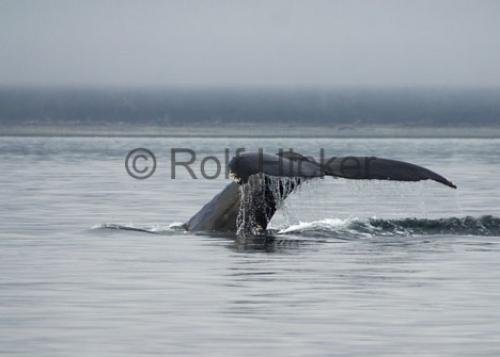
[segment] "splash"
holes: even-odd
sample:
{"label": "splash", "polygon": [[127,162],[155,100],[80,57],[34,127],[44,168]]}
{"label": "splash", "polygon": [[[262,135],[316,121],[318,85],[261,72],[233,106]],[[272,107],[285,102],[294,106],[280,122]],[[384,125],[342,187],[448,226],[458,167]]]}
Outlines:
{"label": "splash", "polygon": [[276,211],[282,207],[283,203],[287,196],[294,192],[304,179],[298,178],[276,177],[259,174],[250,177],[248,181],[240,186],[240,206],[236,222],[237,230],[236,232],[238,237],[260,235],[264,234],[268,224]]}

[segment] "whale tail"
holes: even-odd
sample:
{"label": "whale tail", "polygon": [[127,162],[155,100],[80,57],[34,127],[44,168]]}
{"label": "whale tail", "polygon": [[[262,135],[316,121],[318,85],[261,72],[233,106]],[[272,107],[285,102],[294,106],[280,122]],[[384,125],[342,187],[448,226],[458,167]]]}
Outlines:
{"label": "whale tail", "polygon": [[261,153],[247,153],[234,157],[229,164],[230,172],[235,181],[229,184],[186,223],[186,229],[193,231],[209,231],[245,233],[258,234],[264,231],[282,201],[295,190],[304,181],[328,176],[362,180],[384,180],[411,181],[432,180],[452,188],[457,188],[454,184],[442,176],[426,168],[406,162],[373,157],[335,157],[323,162],[319,163],[298,153],[286,152],[275,155],[265,154]]}
{"label": "whale tail", "polygon": [[457,188],[454,184],[442,176],[426,168],[413,164],[401,161],[372,157],[351,156],[341,157],[332,157],[321,162],[290,151],[291,152],[281,152],[276,155],[270,155],[261,153],[247,153],[234,157],[229,164],[230,171],[238,182],[245,182],[250,176],[259,173],[277,177],[299,177],[307,179],[329,176],[350,179],[383,180],[410,181],[433,180],[452,188]]}

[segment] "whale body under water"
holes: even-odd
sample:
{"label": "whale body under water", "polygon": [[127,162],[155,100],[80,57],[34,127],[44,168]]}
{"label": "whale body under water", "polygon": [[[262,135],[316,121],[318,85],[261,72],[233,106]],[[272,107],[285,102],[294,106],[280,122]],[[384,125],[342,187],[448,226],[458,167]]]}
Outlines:
{"label": "whale body under water", "polygon": [[282,201],[293,192],[303,182],[328,176],[360,180],[382,180],[411,181],[432,180],[452,188],[457,188],[454,184],[442,176],[426,168],[413,164],[401,161],[372,157],[349,156],[345,157],[333,157],[324,162],[318,163],[313,159],[294,152],[290,151],[273,155],[261,153],[244,153],[233,158],[229,164],[230,174],[234,181],[229,184],[184,224],[185,229],[192,231],[219,232],[232,232],[238,234],[262,234],[266,229],[271,219]]}

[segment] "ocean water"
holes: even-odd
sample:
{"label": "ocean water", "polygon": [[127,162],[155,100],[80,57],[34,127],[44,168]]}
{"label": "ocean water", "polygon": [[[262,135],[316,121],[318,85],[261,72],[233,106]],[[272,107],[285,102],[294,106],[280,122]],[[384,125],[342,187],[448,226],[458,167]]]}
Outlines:
{"label": "ocean water", "polygon": [[[291,356],[354,355],[496,356],[500,355],[500,139],[458,139],[154,138],[0,137],[0,354],[52,356],[164,355],[243,356],[266,355]],[[177,228],[230,181],[222,176],[211,180],[200,177],[201,160],[208,156],[216,156],[224,167],[225,151],[241,147],[276,152],[283,147],[317,157],[322,147],[327,155],[372,155],[403,160],[426,166],[453,181],[458,187],[457,191],[433,182],[408,183],[325,179],[305,184],[287,200],[272,222],[270,236],[265,240],[238,240],[226,235],[193,234]],[[136,180],[127,174],[124,163],[128,151],[140,147],[150,149],[158,159],[155,173],[145,180]],[[172,180],[171,149],[188,148],[196,152],[195,180],[180,166]],[[213,174],[217,168],[211,159],[205,173]]]}

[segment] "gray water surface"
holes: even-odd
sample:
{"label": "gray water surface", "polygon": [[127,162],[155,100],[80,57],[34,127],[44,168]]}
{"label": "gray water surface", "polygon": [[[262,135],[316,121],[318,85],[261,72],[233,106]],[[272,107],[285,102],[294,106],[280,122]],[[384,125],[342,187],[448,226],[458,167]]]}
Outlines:
{"label": "gray water surface", "polygon": [[[267,355],[381,355],[498,356],[500,352],[500,194],[500,140],[450,139],[339,139],[91,138],[1,138],[0,143],[0,227],[0,353],[7,355],[63,356],[130,355],[223,355],[244,356]],[[332,155],[374,155],[408,161],[433,169],[459,185],[457,191],[432,182],[407,183],[350,181],[327,179],[307,184],[289,199],[272,222],[273,238],[263,241],[237,241],[231,237],[188,233],[171,227],[186,220],[230,181],[222,177],[215,180],[193,179],[181,168],[175,180],[171,180],[170,148],[187,147],[197,151],[197,165],[206,154],[224,158],[224,148],[262,148],[271,152],[290,147],[306,154],[317,155],[320,147]],[[135,180],[127,175],[123,163],[128,150],[142,146],[154,151],[158,162],[156,173],[147,180]],[[111,228],[135,228],[143,231]]]}

